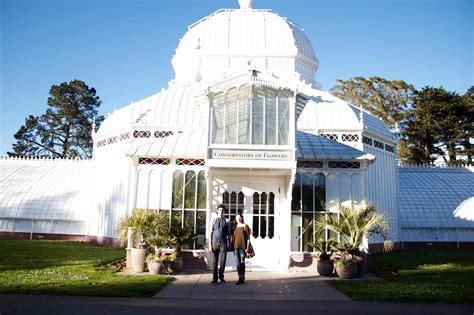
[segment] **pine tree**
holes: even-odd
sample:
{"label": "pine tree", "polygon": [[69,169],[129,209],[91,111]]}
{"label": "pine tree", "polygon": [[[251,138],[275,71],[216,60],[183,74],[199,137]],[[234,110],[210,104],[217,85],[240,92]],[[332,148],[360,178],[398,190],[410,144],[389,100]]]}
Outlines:
{"label": "pine tree", "polygon": [[38,117],[30,115],[25,120],[25,124],[21,126],[14,136],[17,141],[12,148],[13,152],[8,152],[8,156],[31,156],[63,158],[83,157],[81,158],[91,157],[93,143],[91,135],[94,119],[97,126],[104,120],[103,116],[97,116],[101,101],[94,88],[89,88],[83,81],[74,80],[68,83],[64,82],[58,85],[53,85],[50,89],[46,112]]}
{"label": "pine tree", "polygon": [[470,142],[474,139],[474,86],[471,86],[462,97],[462,101],[463,103],[460,111],[462,111],[464,115],[462,115],[461,130],[462,135],[459,143],[461,147],[460,153],[466,157],[466,161],[470,164],[474,164],[474,142]]}
{"label": "pine tree", "polygon": [[350,103],[355,106],[363,108],[379,118],[387,125],[394,130],[397,125],[402,124],[407,116],[407,112],[411,107],[413,97],[415,90],[413,86],[401,80],[395,80],[391,81],[378,77],[371,77],[367,79],[363,77],[355,77],[346,81],[338,79],[336,84],[331,90],[332,94]]}
{"label": "pine tree", "polygon": [[468,98],[462,97],[454,92],[449,92],[442,88],[434,88],[426,86],[414,97],[414,103],[405,127],[402,131],[402,139],[400,142],[399,151],[401,160],[408,163],[423,164],[433,164],[435,160],[441,157],[448,164],[455,164],[461,162],[457,160],[459,155],[466,151],[466,144],[473,135],[473,109],[469,107]]}

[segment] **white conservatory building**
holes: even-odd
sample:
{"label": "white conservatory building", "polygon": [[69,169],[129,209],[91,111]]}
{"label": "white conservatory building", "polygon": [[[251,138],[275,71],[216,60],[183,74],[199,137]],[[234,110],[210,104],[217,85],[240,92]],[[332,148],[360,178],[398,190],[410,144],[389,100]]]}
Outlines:
{"label": "white conservatory building", "polygon": [[[2,234],[24,233],[33,238],[48,235],[73,235],[104,243],[114,243],[117,235],[116,224],[118,218],[136,208],[159,209],[181,219],[183,226],[192,227],[199,236],[190,252],[197,260],[207,255],[209,228],[218,204],[226,204],[229,219],[241,212],[252,231],[252,243],[257,254],[249,263],[249,267],[268,270],[288,270],[308,249],[307,242],[312,232],[311,220],[316,217],[335,211],[339,203],[372,202],[390,218],[391,239],[400,242],[403,228],[399,208],[399,169],[396,158],[397,141],[388,128],[375,116],[318,89],[314,80],[319,64],[313,46],[299,26],[269,10],[253,9],[250,1],[241,1],[241,8],[220,10],[191,25],[181,40],[172,61],[176,75],[169,87],[156,94],[117,110],[108,116],[95,134],[93,158],[87,161],[61,161],[10,159],[1,159],[0,230]],[[472,241],[474,234],[474,219],[471,215],[464,227]],[[473,185],[472,171],[468,171],[467,188]]]}

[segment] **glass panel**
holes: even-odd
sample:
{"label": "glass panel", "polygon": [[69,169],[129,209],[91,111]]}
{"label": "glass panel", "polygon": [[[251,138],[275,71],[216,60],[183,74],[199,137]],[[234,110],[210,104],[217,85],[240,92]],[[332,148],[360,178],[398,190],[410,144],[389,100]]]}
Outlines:
{"label": "glass panel", "polygon": [[226,207],[227,209],[229,205],[229,201],[230,197],[229,199],[230,196],[228,192],[227,191],[223,193],[222,200],[222,205],[223,203]]}
{"label": "glass panel", "polygon": [[244,196],[243,192],[239,192],[238,197],[238,202],[237,211],[239,214],[243,214],[244,210]]}
{"label": "glass panel", "polygon": [[225,97],[224,93],[219,93],[214,97],[213,104],[213,138],[212,143],[216,143],[221,144],[223,143],[224,123]]}
{"label": "glass panel", "polygon": [[195,204],[196,180],[196,175],[194,171],[188,171],[186,172],[185,181],[185,208],[195,208]]}
{"label": "glass panel", "polygon": [[311,251],[313,250],[309,248],[307,243],[313,241],[314,232],[313,231],[313,223],[312,225],[313,218],[313,214],[311,213],[303,213],[303,230],[304,230],[301,240],[302,238],[302,250],[305,251]]}
{"label": "glass panel", "polygon": [[237,96],[238,91],[235,87],[234,89],[230,89],[227,93],[226,98],[226,107],[225,105],[226,110],[225,121],[226,119],[225,126],[225,143],[232,144],[237,144]]}
{"label": "glass panel", "polygon": [[258,193],[256,191],[253,195],[253,214],[254,214],[258,215],[260,211],[259,210],[260,201],[260,197]]}
{"label": "glass panel", "polygon": [[193,232],[194,230],[194,221],[195,211],[193,210],[185,210],[184,213],[184,228],[187,229],[191,229]]}
{"label": "glass panel", "polygon": [[293,211],[301,211],[301,175],[298,173],[296,173],[294,182],[292,190],[292,194],[291,209]]}
{"label": "glass panel", "polygon": [[183,183],[184,177],[182,172],[178,170],[173,173],[173,191],[172,208],[182,208],[183,206]]}
{"label": "glass panel", "polygon": [[274,193],[270,192],[272,193],[269,193],[268,208],[269,212],[267,212],[271,215],[275,214],[274,213],[274,195],[275,197]]}
{"label": "glass panel", "polygon": [[196,239],[196,244],[195,248],[198,249],[204,249],[205,245],[206,224],[206,212],[204,211],[197,211],[196,214],[196,233],[198,236],[197,241]]}
{"label": "glass panel", "polygon": [[310,174],[302,174],[302,210],[305,211],[313,211],[313,186],[312,175]]}
{"label": "glass panel", "polygon": [[271,90],[267,90],[265,102],[265,145],[273,145],[277,144],[276,141],[276,115],[277,111],[276,106],[276,94]]}
{"label": "glass panel", "polygon": [[300,251],[301,237],[300,239],[301,229],[301,213],[292,213],[291,216],[291,250],[294,251]]}
{"label": "glass panel", "polygon": [[[195,211],[193,210],[189,211],[188,209],[188,211],[184,211],[184,227],[185,229],[189,229],[192,231],[194,231],[194,221]],[[183,249],[192,249],[192,244],[184,244],[183,247]]]}
{"label": "glass panel", "polygon": [[252,234],[254,238],[257,238],[259,235],[259,217],[257,216],[253,216],[253,217]]}
{"label": "glass panel", "polygon": [[[337,241],[338,241],[338,237],[337,233],[333,232],[334,231],[327,230],[327,239],[331,239]],[[331,216],[336,216],[339,214],[335,213],[326,213],[327,216],[333,215]]]}
{"label": "glass panel", "polygon": [[165,215],[163,216],[167,217],[169,223],[170,221],[170,210],[165,210],[161,209],[160,208],[159,213]]}
{"label": "glass panel", "polygon": [[231,222],[235,221],[235,216],[237,212],[237,194],[234,190],[230,195],[230,201],[229,210],[230,220]]}
{"label": "glass panel", "polygon": [[182,226],[183,213],[182,215],[183,210],[172,210],[171,213],[171,219],[173,222],[177,222]]}
{"label": "glass panel", "polygon": [[274,234],[274,218],[273,216],[269,216],[268,219],[268,236],[271,240],[273,238]]}
{"label": "glass panel", "polygon": [[[323,233],[316,234],[314,227],[313,225],[314,237],[315,240],[321,239],[321,238],[326,240],[326,232],[321,232]],[[318,213],[320,214],[315,214],[314,216],[315,220],[323,216],[325,216],[325,214],[324,214]]]}
{"label": "glass panel", "polygon": [[255,88],[254,93],[252,104],[252,144],[263,144],[264,120],[264,102],[265,96],[261,88]]}
{"label": "glass panel", "polygon": [[264,191],[261,195],[261,201],[260,214],[262,214],[262,215],[267,213],[267,195]]}
{"label": "glass panel", "polygon": [[197,208],[200,209],[206,209],[206,201],[207,187],[207,183],[204,171],[200,171],[198,174],[198,178],[197,197]]}
{"label": "glass panel", "polygon": [[265,216],[260,216],[260,235],[263,239],[264,238],[267,236],[267,229],[266,231],[267,225],[267,217]]}
{"label": "glass panel", "polygon": [[315,207],[315,211],[325,211],[326,195],[325,181],[325,177],[323,173],[318,173],[313,176],[314,181],[314,185]]}
{"label": "glass panel", "polygon": [[259,222],[260,202],[260,196],[256,191],[253,195],[253,205],[252,203],[253,211],[253,215],[252,234],[254,238],[258,237],[259,235]]}
{"label": "glass panel", "polygon": [[239,89],[238,106],[238,144],[250,144],[250,112],[251,96],[250,98],[251,87],[247,86],[244,86]]}
{"label": "glass panel", "polygon": [[281,145],[288,145],[289,143],[288,137],[289,133],[289,119],[290,121],[289,114],[289,101],[287,97],[285,96],[280,95],[278,99],[278,144]]}

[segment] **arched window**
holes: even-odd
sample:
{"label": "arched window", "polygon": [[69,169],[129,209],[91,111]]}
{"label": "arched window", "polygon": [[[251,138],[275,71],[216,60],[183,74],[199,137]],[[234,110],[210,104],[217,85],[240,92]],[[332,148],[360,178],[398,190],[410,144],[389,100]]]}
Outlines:
{"label": "arched window", "polygon": [[235,220],[235,216],[238,214],[242,214],[244,210],[244,195],[241,191],[237,193],[237,192],[233,191],[229,193],[230,192],[226,191],[222,194],[222,202],[225,206],[227,210],[226,214],[224,215],[232,222],[236,221]]}
{"label": "arched window", "polygon": [[204,171],[187,170],[185,174],[180,170],[176,170],[173,174],[172,204],[171,217],[181,223],[182,227],[191,229],[198,237],[195,243],[191,248],[204,248],[205,243],[206,223],[206,205],[207,183]]}
{"label": "arched window", "polygon": [[274,234],[274,201],[275,195],[272,193],[267,194],[266,192],[259,193],[255,192],[252,199],[253,203],[252,207],[253,217],[252,234],[255,238],[259,237],[264,238],[273,238]]}
{"label": "arched window", "polygon": [[204,171],[200,171],[198,174],[197,198],[197,208],[200,209],[206,209],[206,201],[207,187],[207,183]]}
{"label": "arched window", "polygon": [[315,239],[322,238],[327,239],[329,236],[327,231],[322,235],[316,235],[313,223],[312,223],[315,218],[321,215],[327,215],[326,210],[326,182],[325,175],[320,172],[315,173],[309,172],[301,172],[297,172],[293,186],[292,197],[292,203],[291,236],[291,247],[293,251],[311,251],[308,247],[307,243]]}
{"label": "arched window", "polygon": [[190,209],[195,208],[196,200],[196,173],[193,171],[188,171],[186,172],[185,181],[185,187],[184,185],[185,193],[185,206],[184,208]]}
{"label": "arched window", "polygon": [[184,179],[182,171],[176,170],[173,174],[173,190],[172,195],[173,193],[172,204],[172,208],[182,208],[183,206],[183,195]]}
{"label": "arched window", "polygon": [[318,212],[325,211],[326,197],[326,184],[325,177],[323,173],[317,173],[313,175],[314,203],[314,208],[315,212]]}

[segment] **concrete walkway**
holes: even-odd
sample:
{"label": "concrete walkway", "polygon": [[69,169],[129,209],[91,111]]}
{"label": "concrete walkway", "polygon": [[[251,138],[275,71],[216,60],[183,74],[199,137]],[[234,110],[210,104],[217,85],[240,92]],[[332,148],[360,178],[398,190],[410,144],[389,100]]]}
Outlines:
{"label": "concrete walkway", "polygon": [[177,315],[204,315],[215,314],[240,315],[244,313],[248,315],[286,315],[290,314],[305,315],[323,314],[328,315],[397,315],[401,314],[406,315],[473,315],[474,305],[421,304],[411,303],[354,302],[323,281],[329,278],[317,277],[311,274],[299,273],[247,272],[245,285],[235,285],[237,278],[235,271],[226,272],[226,284],[210,284],[211,276],[210,272],[187,272],[174,275],[174,280],[152,298],[120,298],[77,296],[13,295],[0,295],[0,315],[102,315],[106,314],[119,315],[154,315],[158,314]]}
{"label": "concrete walkway", "polygon": [[322,280],[329,279],[325,277],[317,277],[313,274],[303,273],[249,272],[246,273],[246,283],[242,285],[235,285],[238,279],[236,271],[225,272],[225,277],[226,283],[222,284],[211,284],[212,276],[211,272],[183,272],[174,276],[174,280],[153,297],[163,299],[233,300],[272,300],[276,301],[287,300],[330,301],[351,301],[351,299],[336,290]]}

